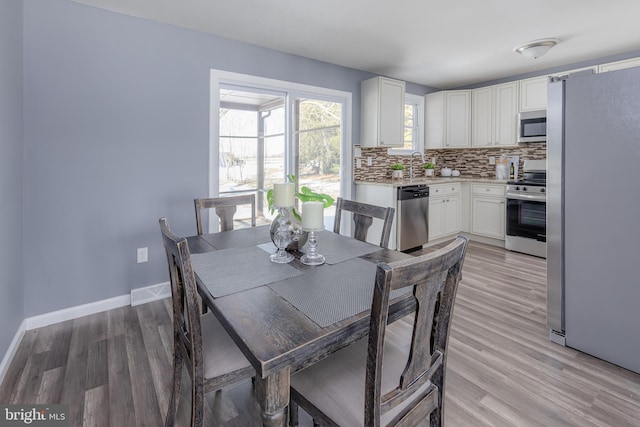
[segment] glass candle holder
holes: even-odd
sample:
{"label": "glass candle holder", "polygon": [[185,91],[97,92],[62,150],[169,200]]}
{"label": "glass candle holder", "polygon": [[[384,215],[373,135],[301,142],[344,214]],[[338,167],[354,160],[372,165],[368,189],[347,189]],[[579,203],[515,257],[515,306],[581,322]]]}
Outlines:
{"label": "glass candle holder", "polygon": [[308,239],[307,243],[308,251],[302,256],[300,260],[303,264],[308,265],[323,265],[326,261],[324,256],[318,253],[317,243],[317,239],[316,230],[304,230],[309,232]]}
{"label": "glass candle holder", "polygon": [[270,260],[275,263],[290,263],[294,258],[294,256],[286,251],[287,246],[291,241],[291,234],[287,222],[287,210],[283,207],[279,207],[279,213],[277,219],[279,225],[274,238],[275,243],[278,249],[277,252],[270,256]]}
{"label": "glass candle holder", "polygon": [[307,244],[308,250],[306,254],[301,257],[301,263],[308,265],[320,265],[325,263],[325,257],[317,252],[317,237],[316,232],[324,229],[324,207],[322,202],[316,201],[310,201],[302,203],[302,230],[309,232]]}

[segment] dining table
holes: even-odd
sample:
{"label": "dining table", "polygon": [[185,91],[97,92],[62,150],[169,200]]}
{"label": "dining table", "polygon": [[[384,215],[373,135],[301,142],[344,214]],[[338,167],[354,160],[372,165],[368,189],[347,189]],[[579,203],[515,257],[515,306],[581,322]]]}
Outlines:
{"label": "dining table", "polygon": [[[260,407],[263,426],[289,426],[288,414],[290,375],[316,362],[363,337],[368,333],[370,312],[377,265],[411,258],[408,254],[387,249],[325,230],[317,233],[318,251],[327,258],[325,264],[317,266],[304,265],[300,260],[306,249],[292,251],[295,257],[291,263],[279,264],[270,261],[269,255],[276,250],[271,238],[268,225],[188,237],[192,263],[200,296],[204,304],[215,315],[256,371],[255,395]],[[415,311],[415,301],[412,292],[392,293],[389,317],[390,323]]]}

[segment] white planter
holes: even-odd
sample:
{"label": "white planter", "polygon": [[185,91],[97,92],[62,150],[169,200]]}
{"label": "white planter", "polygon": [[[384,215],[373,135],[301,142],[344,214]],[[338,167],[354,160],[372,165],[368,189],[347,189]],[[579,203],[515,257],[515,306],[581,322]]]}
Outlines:
{"label": "white planter", "polygon": [[402,179],[403,177],[403,170],[392,170],[392,178],[395,179]]}
{"label": "white planter", "polygon": [[425,170],[425,175],[426,177],[430,177],[434,176],[434,169],[425,169],[424,172]]}

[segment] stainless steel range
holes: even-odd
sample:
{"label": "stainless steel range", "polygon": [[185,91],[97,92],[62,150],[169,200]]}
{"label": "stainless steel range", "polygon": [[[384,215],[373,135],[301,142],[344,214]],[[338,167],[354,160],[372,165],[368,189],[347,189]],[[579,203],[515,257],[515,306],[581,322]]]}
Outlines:
{"label": "stainless steel range", "polygon": [[540,257],[546,258],[546,160],[525,160],[523,167],[523,180],[508,181],[506,197],[506,226],[505,249],[525,253]]}

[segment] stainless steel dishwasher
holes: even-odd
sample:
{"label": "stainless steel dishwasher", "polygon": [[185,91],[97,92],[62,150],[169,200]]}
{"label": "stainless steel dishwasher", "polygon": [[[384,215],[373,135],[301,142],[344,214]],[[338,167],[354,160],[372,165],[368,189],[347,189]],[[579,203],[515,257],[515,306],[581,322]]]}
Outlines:
{"label": "stainless steel dishwasher", "polygon": [[428,243],[428,217],[429,195],[429,188],[424,184],[399,187],[397,190],[398,209],[397,216],[397,242],[398,250],[408,252],[422,248],[422,245]]}

